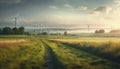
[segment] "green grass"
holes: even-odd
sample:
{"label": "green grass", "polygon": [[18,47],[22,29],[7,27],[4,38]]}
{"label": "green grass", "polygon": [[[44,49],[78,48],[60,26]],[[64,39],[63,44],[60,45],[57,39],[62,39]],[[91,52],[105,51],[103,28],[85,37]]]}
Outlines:
{"label": "green grass", "polygon": [[34,36],[26,35],[0,35],[0,41],[9,40],[21,40],[19,39],[30,40],[32,38],[34,38]]}
{"label": "green grass", "polygon": [[50,42],[46,41],[46,42],[52,49],[56,55],[58,60],[62,62],[66,69],[114,69],[112,68],[117,69],[119,69],[120,66],[119,65],[115,63],[102,58],[96,56],[92,54],[85,52],[82,50],[74,48],[64,44],[62,44],[58,42]]}
{"label": "green grass", "polygon": [[72,39],[54,39],[52,40],[57,41],[73,47],[73,48],[77,48],[82,50],[93,54],[107,59],[117,62],[120,62],[120,58],[119,60],[120,56],[120,38],[112,38],[114,37],[109,38],[105,38],[101,37],[103,38],[99,37],[101,38],[95,37],[94,38],[88,37],[83,37],[85,38],[81,37],[83,38],[78,38],[74,39],[76,38]]}
{"label": "green grass", "polygon": [[45,69],[44,62],[45,64],[45,58],[44,60],[45,53],[45,49],[42,43],[41,41],[40,43],[40,41],[36,39],[32,39],[32,40],[28,42],[30,43],[19,45],[10,46],[8,45],[9,46],[4,46],[0,47],[0,69]]}
{"label": "green grass", "polygon": [[61,38],[51,39],[54,40],[66,42],[76,42],[74,43],[83,42],[108,42],[109,41],[117,43],[120,42],[120,38],[116,37],[73,37],[69,38]]}
{"label": "green grass", "polygon": [[[49,36],[51,35],[43,36],[31,36],[21,35],[23,36],[18,35],[14,36],[12,35],[6,36],[2,35],[1,37],[0,35],[0,69],[49,69],[51,61],[51,59],[53,64],[54,64],[55,69],[119,69],[120,67],[119,59],[120,57],[120,38],[116,37],[108,37],[110,38],[104,37],[89,37],[71,36]],[[49,53],[50,55],[51,53],[52,58],[48,59],[45,58],[48,56],[46,56],[48,52],[47,53],[48,48],[50,50]],[[19,43],[19,40],[25,40],[25,43]],[[12,42],[13,40],[13,44]],[[3,41],[3,45],[2,43]]]}
{"label": "green grass", "polygon": [[83,50],[87,52],[89,52],[95,55],[108,59],[111,59],[109,60],[120,62],[119,57],[120,59],[120,38],[116,37],[108,37],[110,38],[104,37],[80,37],[78,38],[72,38],[60,39],[62,38],[58,39],[52,39],[52,40],[65,43],[68,43],[69,47],[70,46],[76,47]]}

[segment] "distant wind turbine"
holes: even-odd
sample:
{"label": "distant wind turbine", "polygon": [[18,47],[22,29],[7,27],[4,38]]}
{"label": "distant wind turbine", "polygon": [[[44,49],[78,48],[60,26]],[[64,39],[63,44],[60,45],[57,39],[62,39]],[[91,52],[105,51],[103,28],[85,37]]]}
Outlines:
{"label": "distant wind turbine", "polygon": [[35,23],[34,32],[36,35],[37,27],[39,25],[36,24]]}
{"label": "distant wind turbine", "polygon": [[88,34],[90,30],[90,24],[87,25],[88,29]]}
{"label": "distant wind turbine", "polygon": [[17,26],[17,17],[15,17],[15,29]]}
{"label": "distant wind turbine", "polygon": [[13,18],[9,18],[13,20],[14,20],[14,26],[16,29],[18,22],[18,18],[19,14],[16,14],[18,15]]}

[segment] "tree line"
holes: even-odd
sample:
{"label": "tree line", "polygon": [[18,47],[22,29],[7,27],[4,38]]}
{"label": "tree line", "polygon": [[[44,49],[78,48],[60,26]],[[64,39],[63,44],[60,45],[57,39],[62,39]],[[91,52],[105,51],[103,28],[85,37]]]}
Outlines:
{"label": "tree line", "polygon": [[7,27],[3,27],[5,28],[0,28],[0,35],[21,35],[25,34],[25,32],[24,29],[25,31],[24,27],[18,27],[20,28],[15,27],[13,28]]}
{"label": "tree line", "polygon": [[105,30],[103,29],[99,29],[101,30],[95,30],[95,34],[101,33],[105,33]]}

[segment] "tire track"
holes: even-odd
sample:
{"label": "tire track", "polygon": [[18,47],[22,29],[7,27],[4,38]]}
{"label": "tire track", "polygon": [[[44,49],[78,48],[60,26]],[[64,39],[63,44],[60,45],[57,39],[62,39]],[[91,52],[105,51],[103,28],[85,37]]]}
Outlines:
{"label": "tire track", "polygon": [[56,56],[52,50],[49,46],[45,41],[41,40],[41,42],[44,44],[46,51],[45,59],[46,61],[45,67],[46,65],[47,69],[61,69],[61,66],[63,69],[63,66],[61,62],[56,58]]}

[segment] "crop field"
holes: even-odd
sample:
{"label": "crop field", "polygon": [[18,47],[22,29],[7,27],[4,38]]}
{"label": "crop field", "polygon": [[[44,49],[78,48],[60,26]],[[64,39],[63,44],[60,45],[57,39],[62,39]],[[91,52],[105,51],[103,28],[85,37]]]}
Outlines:
{"label": "crop field", "polygon": [[120,38],[116,37],[85,37],[63,36],[0,36],[0,69],[120,69]]}

